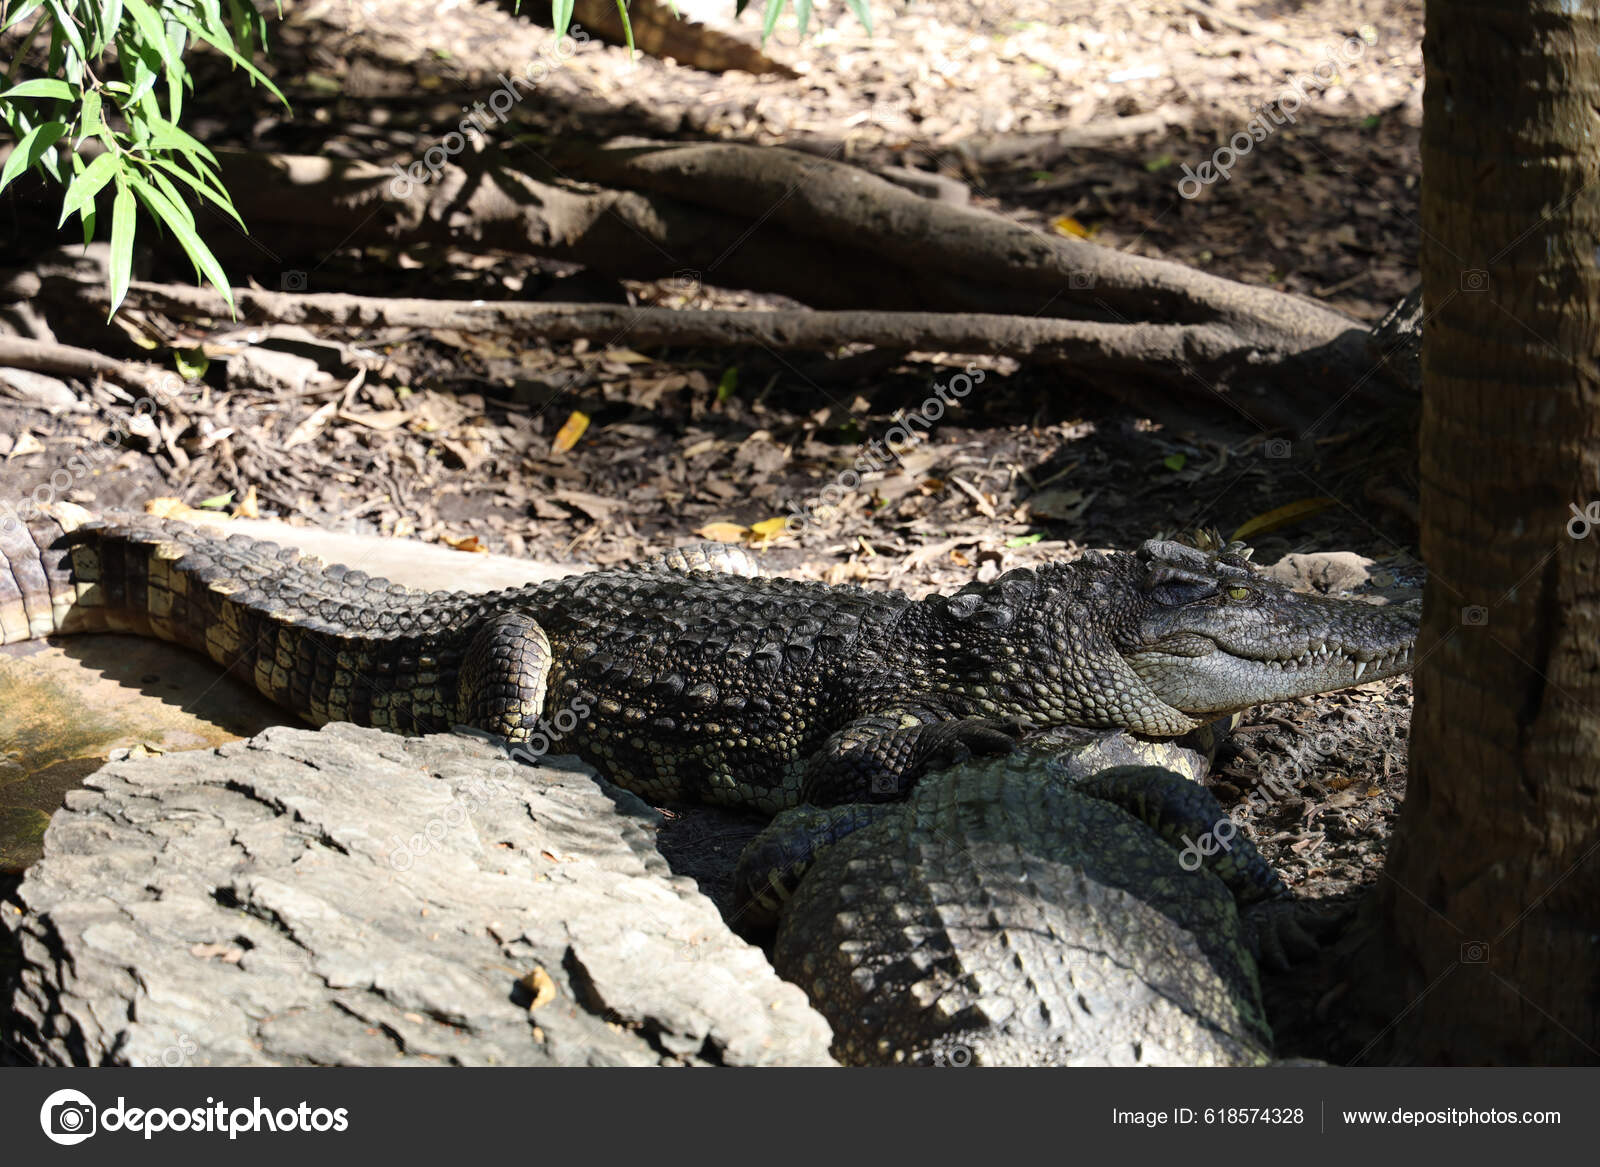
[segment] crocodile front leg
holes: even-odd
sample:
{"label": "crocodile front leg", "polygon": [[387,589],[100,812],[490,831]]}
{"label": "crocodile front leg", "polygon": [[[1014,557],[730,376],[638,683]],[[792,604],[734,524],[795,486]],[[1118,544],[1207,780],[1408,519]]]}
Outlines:
{"label": "crocodile front leg", "polygon": [[540,726],[552,661],[551,645],[545,632],[530,614],[510,610],[488,620],[472,638],[458,673],[457,723],[485,731],[513,743],[524,743]]}
{"label": "crocodile front leg", "polygon": [[828,807],[804,805],[783,811],[746,846],[739,859],[734,879],[734,914],[729,920],[743,931],[775,925],[782,908],[798,886],[801,879],[823,852],[844,838],[896,811],[895,805],[852,803]]}
{"label": "crocodile front leg", "polygon": [[925,772],[953,765],[976,755],[1007,753],[1014,749],[1022,727],[988,719],[942,719],[927,710],[887,711],[861,717],[831,735],[808,763],[801,800],[821,807],[851,802],[881,802],[901,799]]}

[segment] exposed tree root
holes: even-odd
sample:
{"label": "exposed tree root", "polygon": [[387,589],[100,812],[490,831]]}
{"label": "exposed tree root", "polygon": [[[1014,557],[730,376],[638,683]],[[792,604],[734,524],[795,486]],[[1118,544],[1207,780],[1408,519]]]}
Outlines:
{"label": "exposed tree root", "polygon": [[[247,221],[294,228],[280,233],[319,258],[341,246],[426,244],[536,254],[579,263],[616,278],[657,279],[670,276],[785,295],[828,313],[684,313],[502,304],[477,309],[407,300],[382,311],[357,299],[323,298],[314,309],[356,325],[406,320],[412,327],[494,327],[557,339],[627,336],[631,345],[761,343],[777,348],[827,349],[856,341],[907,349],[1006,354],[1065,366],[1076,379],[1157,412],[1166,398],[1233,406],[1260,423],[1304,427],[1352,395],[1369,407],[1388,395],[1385,380],[1403,381],[1372,356],[1366,327],[1313,302],[1073,239],[1046,235],[989,212],[924,198],[853,166],[792,151],[723,144],[561,145],[552,154],[560,173],[536,178],[495,155],[395,168],[320,158],[236,154],[225,160],[226,181]],[[255,297],[250,310],[277,319],[295,319],[286,301]]]}
{"label": "exposed tree root", "polygon": [[[1106,324],[1033,317],[868,311],[706,311],[600,305],[412,299],[329,294],[275,293],[236,289],[234,295],[242,320],[354,328],[446,329],[557,341],[588,340],[597,344],[723,348],[751,345],[777,350],[829,351],[856,342],[899,351],[919,350],[1009,356],[1064,368],[1095,383],[1139,378],[1146,387],[1166,377],[1196,399],[1224,393],[1206,378],[1233,354],[1234,337],[1217,325]],[[137,283],[130,290],[128,304],[180,317],[227,319],[228,309],[218,293],[181,286]],[[1264,426],[1285,421],[1273,400],[1254,397],[1234,403],[1239,411]]]}

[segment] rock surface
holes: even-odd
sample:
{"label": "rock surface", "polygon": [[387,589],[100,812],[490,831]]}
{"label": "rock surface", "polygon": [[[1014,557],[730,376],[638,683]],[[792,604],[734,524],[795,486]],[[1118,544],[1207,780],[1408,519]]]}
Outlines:
{"label": "rock surface", "polygon": [[655,811],[583,770],[513,764],[486,742],[444,735],[412,740],[345,724],[314,731],[282,727],[215,750],[109,763],[69,797],[47,832],[44,855],[0,914],[20,943],[20,965],[0,1020],[0,1043],[44,1064],[226,1065],[339,1064],[828,1064],[830,1032],[799,989],[778,979],[760,951],[734,936],[691,881],[672,875],[654,847]]}

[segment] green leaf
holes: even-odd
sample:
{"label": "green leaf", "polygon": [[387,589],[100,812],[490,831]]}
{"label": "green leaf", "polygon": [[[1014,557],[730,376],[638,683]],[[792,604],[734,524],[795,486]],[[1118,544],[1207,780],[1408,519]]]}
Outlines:
{"label": "green leaf", "polygon": [[1039,542],[1044,537],[1040,532],[1028,535],[1015,537],[1007,541],[1006,547],[1014,549],[1032,545]]}
{"label": "green leaf", "polygon": [[128,174],[127,182],[150,212],[154,215],[177,237],[187,256],[195,266],[197,274],[212,283],[232,311],[234,305],[232,293],[225,273],[216,258],[194,230],[187,208],[180,210],[169,202],[164,194],[135,174]]}
{"label": "green leaf", "polygon": [[214,509],[221,509],[230,505],[234,498],[234,491],[229,492],[203,500],[196,504],[197,508]]}
{"label": "green leaf", "polygon": [[25,2],[14,8],[0,25],[0,32],[8,30],[25,19],[43,5],[44,0],[25,0]]}
{"label": "green leaf", "polygon": [[227,214],[248,234],[248,229],[231,202],[230,198],[224,190],[205,181],[204,177],[196,177],[169,161],[159,158],[152,158],[150,164],[161,169],[189,186],[201,196],[214,204]]}
{"label": "green leaf", "polygon": [[136,203],[130,185],[121,173],[116,176],[117,193],[114,201],[110,249],[109,275],[111,304],[110,314],[113,315],[125,297],[131,276],[132,257],[135,229]]}
{"label": "green leaf", "polygon": [[737,389],[738,381],[738,369],[736,365],[725,370],[719,381],[716,394],[716,401],[722,402],[733,396]]}
{"label": "green leaf", "polygon": [[[236,51],[231,44],[215,37],[187,13],[180,10],[172,13],[172,19],[186,28],[199,39],[204,41],[228,58],[234,65],[244,70],[255,83],[259,83],[288,108],[289,104],[277,86],[251,62]],[[126,0],[127,3],[139,3],[143,0]],[[569,10],[573,0],[566,0]]]}
{"label": "green leaf", "polygon": [[114,39],[121,23],[123,12],[123,0],[101,0],[99,30],[96,41],[100,46],[93,50],[97,55],[103,51],[105,43]]}
{"label": "green leaf", "polygon": [[72,101],[75,96],[74,89],[62,81],[50,78],[38,78],[25,81],[0,93],[0,99],[30,97]]}
{"label": "green leaf", "polygon": [[[76,56],[80,70],[82,61],[89,55],[73,15],[59,0],[47,0],[48,7],[54,19],[58,31]],[[67,67],[69,75],[72,71],[72,63],[69,57]]]}
{"label": "green leaf", "polygon": [[867,0],[846,0],[847,5],[856,16],[868,34],[872,34],[873,30],[869,7]]}
{"label": "green leaf", "polygon": [[84,170],[71,181],[65,193],[59,227],[74,213],[92,213],[94,199],[120,168],[119,156],[105,152],[92,160]]}
{"label": "green leaf", "polygon": [[84,91],[79,114],[79,124],[78,133],[80,137],[96,137],[105,129],[102,108],[102,98],[98,91],[91,89]]}
{"label": "green leaf", "polygon": [[636,52],[632,29],[627,9],[626,0],[616,0],[619,15],[623,28],[626,44],[629,51],[630,62],[636,56]]}
{"label": "green leaf", "polygon": [[53,120],[36,127],[27,133],[12,151],[0,173],[0,192],[24,170],[40,165],[41,156],[54,145],[67,130],[66,123]]}
{"label": "green leaf", "polygon": [[152,146],[158,149],[174,151],[190,155],[196,155],[215,164],[216,158],[212,151],[185,131],[164,118],[154,118],[148,120],[149,141]]}
{"label": "green leaf", "polygon": [[570,22],[575,0],[552,0],[552,23],[557,38],[565,36]]}
{"label": "green leaf", "polygon": [[808,27],[812,13],[812,0],[795,0],[796,18],[799,32],[803,37]]}
{"label": "green leaf", "polygon": [[166,71],[176,70],[182,71],[181,63],[172,58],[163,23],[159,17],[144,0],[124,0],[125,7],[141,36],[144,45],[158,54]]}
{"label": "green leaf", "polygon": [[175,350],[173,355],[176,367],[181,376],[189,380],[197,379],[205,375],[209,367],[209,359],[199,347],[185,350]]}
{"label": "green leaf", "polygon": [[1166,468],[1175,472],[1182,470],[1186,463],[1186,455],[1179,453],[1175,453],[1169,455],[1163,459],[1163,464]]}
{"label": "green leaf", "polygon": [[784,0],[766,0],[766,8],[764,16],[761,38],[763,46],[774,29],[784,5]]}
{"label": "green leaf", "polygon": [[193,212],[188,206],[186,201],[181,194],[166,176],[152,169],[150,173],[150,179],[154,181],[173,208],[180,215],[190,228],[194,228],[195,222]]}
{"label": "green leaf", "polygon": [[[35,22],[15,48],[12,62],[5,74],[5,82],[11,82],[24,62],[29,59],[33,43],[41,31],[52,22],[45,20],[40,20]],[[24,4],[4,27],[8,29],[15,20],[20,19],[21,15],[31,12],[42,4],[42,0],[37,3]]]}

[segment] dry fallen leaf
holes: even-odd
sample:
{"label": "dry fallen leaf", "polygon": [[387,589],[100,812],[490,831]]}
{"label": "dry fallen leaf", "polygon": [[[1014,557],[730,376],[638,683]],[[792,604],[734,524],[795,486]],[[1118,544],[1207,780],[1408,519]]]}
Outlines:
{"label": "dry fallen leaf", "polygon": [[1066,521],[1075,521],[1081,518],[1099,491],[1089,493],[1073,488],[1057,488],[1039,491],[1027,500],[1030,516]]}
{"label": "dry fallen leaf", "polygon": [[535,1011],[554,1000],[557,994],[557,988],[552,979],[544,968],[536,965],[531,971],[519,980],[519,984],[530,994],[530,1001],[527,1007],[529,1012]]}
{"label": "dry fallen leaf", "polygon": [[705,526],[695,529],[695,533],[715,542],[728,543],[742,542],[748,538],[751,533],[751,529],[732,522],[720,521],[706,524]]}
{"label": "dry fallen leaf", "polygon": [[385,432],[399,428],[412,418],[413,414],[408,410],[396,410],[381,412],[371,412],[359,413],[341,409],[337,415],[343,420],[381,432]]}
{"label": "dry fallen leaf", "polygon": [[283,449],[287,450],[310,441],[318,434],[338,409],[339,403],[336,399],[317,409],[295,427],[285,441]]}
{"label": "dry fallen leaf", "polygon": [[584,412],[573,410],[552,441],[552,453],[563,453],[571,450],[582,437],[590,423],[590,418]]}
{"label": "dry fallen leaf", "polygon": [[1051,221],[1051,226],[1059,234],[1070,237],[1085,238],[1090,238],[1097,232],[1096,228],[1086,227],[1073,217],[1069,216],[1061,216]]}
{"label": "dry fallen leaf", "polygon": [[1334,498],[1318,497],[1298,500],[1251,518],[1241,525],[1230,537],[1230,541],[1240,541],[1290,525],[1328,509],[1335,504]]}
{"label": "dry fallen leaf", "polygon": [[44,451],[45,447],[39,440],[30,433],[25,431],[16,438],[12,449],[8,455],[8,459]]}
{"label": "dry fallen leaf", "polygon": [[191,507],[175,497],[162,496],[149,499],[145,504],[145,513],[160,518],[169,518],[192,523],[205,523],[214,525],[227,522],[230,517],[215,510],[204,510]]}
{"label": "dry fallen leaf", "polygon": [[233,509],[232,516],[253,519],[260,517],[259,502],[255,485],[251,483],[247,488],[244,496]]}
{"label": "dry fallen leaf", "polygon": [[453,538],[445,535],[442,540],[451,547],[457,550],[466,552],[488,554],[488,548],[482,544],[478,537],[474,535],[458,538]]}
{"label": "dry fallen leaf", "polygon": [[755,523],[751,527],[752,542],[763,542],[775,539],[786,532],[788,525],[788,519],[783,517],[776,517]]}

